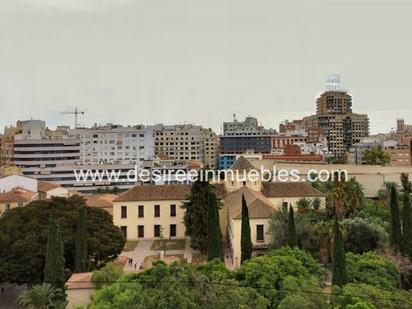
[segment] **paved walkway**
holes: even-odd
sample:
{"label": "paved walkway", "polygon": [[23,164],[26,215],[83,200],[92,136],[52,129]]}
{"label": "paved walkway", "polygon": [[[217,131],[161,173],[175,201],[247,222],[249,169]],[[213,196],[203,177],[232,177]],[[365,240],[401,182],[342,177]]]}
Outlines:
{"label": "paved walkway", "polygon": [[[162,250],[152,250],[151,248],[153,244],[154,240],[139,240],[138,244],[134,250],[130,251],[125,251],[120,254],[133,260],[132,264],[126,263],[123,269],[126,272],[130,272],[139,271],[140,267],[143,263],[146,257],[149,256],[158,255]],[[192,261],[192,249],[190,246],[190,238],[186,238],[185,247],[184,249],[175,250],[169,249],[166,250],[166,255],[183,255],[184,259],[185,257],[189,263]]]}
{"label": "paved walkway", "polygon": [[152,243],[153,245],[153,240],[139,240],[138,244],[134,250],[132,251],[122,252],[122,255],[132,259],[133,263],[132,264],[126,263],[123,269],[125,271],[134,271],[139,270],[146,256],[147,256],[151,255],[153,251],[151,249]]}

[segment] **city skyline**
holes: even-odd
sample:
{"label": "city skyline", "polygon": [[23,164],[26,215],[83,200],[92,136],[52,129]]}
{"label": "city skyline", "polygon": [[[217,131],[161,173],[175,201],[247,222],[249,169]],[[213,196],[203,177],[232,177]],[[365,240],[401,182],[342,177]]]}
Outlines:
{"label": "city skyline", "polygon": [[411,45],[404,38],[412,26],[408,13],[412,4],[402,0],[395,4],[383,2],[370,5],[368,1],[353,3],[338,1],[262,1],[259,6],[250,1],[229,1],[224,4],[215,0],[200,4],[184,1],[169,3],[158,1],[35,1],[29,0],[5,1],[0,5],[1,26],[0,33],[4,48],[0,50],[0,105],[4,111],[0,120],[0,128],[13,123],[19,119],[44,119],[52,127],[58,124],[72,124],[72,119],[59,114],[70,106],[78,106],[87,112],[79,121],[87,126],[97,123],[145,124],[164,123],[193,123],[207,126],[220,133],[220,124],[231,119],[233,112],[240,118],[249,115],[256,116],[265,127],[277,127],[281,120],[300,118],[313,112],[317,96],[323,91],[327,75],[331,73],[341,74],[344,87],[353,95],[354,112],[369,114],[371,133],[386,132],[393,128],[396,118],[403,117],[410,124],[409,81]]}

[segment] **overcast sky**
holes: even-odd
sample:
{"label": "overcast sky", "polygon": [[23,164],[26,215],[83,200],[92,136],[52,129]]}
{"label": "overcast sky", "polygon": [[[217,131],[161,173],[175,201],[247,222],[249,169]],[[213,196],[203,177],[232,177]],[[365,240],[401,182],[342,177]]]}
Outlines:
{"label": "overcast sky", "polygon": [[412,124],[411,74],[412,70],[412,1],[338,0],[202,0],[0,0],[0,127],[20,119],[44,119],[52,127],[58,124],[74,124],[71,116],[58,114],[72,106],[78,106],[87,112],[79,121],[85,125],[110,122],[123,124],[184,123],[202,124],[219,132],[223,121],[231,120],[234,112],[240,120],[249,114],[257,117],[264,126],[277,128],[280,121],[300,117],[314,113],[316,98],[325,87],[324,83],[329,73],[341,74],[343,87],[352,93],[354,112],[369,113],[372,132],[384,132],[395,126],[396,118],[403,117]]}

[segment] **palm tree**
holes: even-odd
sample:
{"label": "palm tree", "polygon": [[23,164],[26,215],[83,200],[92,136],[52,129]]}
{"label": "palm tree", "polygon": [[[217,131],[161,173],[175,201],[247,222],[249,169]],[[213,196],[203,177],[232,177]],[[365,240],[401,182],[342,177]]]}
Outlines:
{"label": "palm tree", "polygon": [[300,198],[296,203],[299,212],[305,212],[309,210],[312,205],[312,201],[310,199],[306,198]]}
{"label": "palm tree", "polygon": [[33,309],[39,309],[60,308],[64,308],[64,304],[59,300],[63,298],[62,291],[48,283],[42,283],[44,284],[32,286],[32,289],[26,291],[21,294],[18,299],[18,303],[26,308]]}
{"label": "palm tree", "polygon": [[349,204],[347,206],[349,207],[348,211],[352,212],[354,210],[360,207],[362,202],[364,198],[364,194],[363,187],[356,179],[352,177],[349,181],[345,183],[345,189]]}
{"label": "palm tree", "polygon": [[342,182],[335,182],[332,189],[329,194],[329,197],[334,206],[336,215],[339,217],[337,218],[343,218],[345,214],[347,206],[347,200],[348,200],[346,191],[344,189],[344,183]]}

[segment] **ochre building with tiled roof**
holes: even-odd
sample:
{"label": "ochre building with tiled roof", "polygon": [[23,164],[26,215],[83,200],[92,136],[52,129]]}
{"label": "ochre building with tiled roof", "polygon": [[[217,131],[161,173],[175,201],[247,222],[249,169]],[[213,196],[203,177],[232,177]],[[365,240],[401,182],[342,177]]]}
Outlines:
{"label": "ochre building with tiled roof", "polygon": [[[255,255],[265,252],[270,241],[268,233],[270,219],[275,212],[289,206],[296,207],[298,200],[302,198],[314,199],[318,198],[324,205],[325,195],[308,184],[303,182],[280,182],[262,181],[258,170],[244,157],[240,157],[236,163],[231,167],[230,172],[252,172],[258,176],[256,180],[230,179],[214,184],[216,192],[222,203],[222,207],[219,211],[222,237],[227,243],[227,253],[230,257],[235,268],[240,266],[241,204],[244,195],[249,211],[251,234]],[[185,227],[183,222],[184,211],[181,207],[187,200],[191,190],[191,185],[148,185],[144,184],[133,187],[113,200],[113,219],[115,224],[120,227],[127,239],[157,239],[161,237],[168,239],[185,237]]]}

